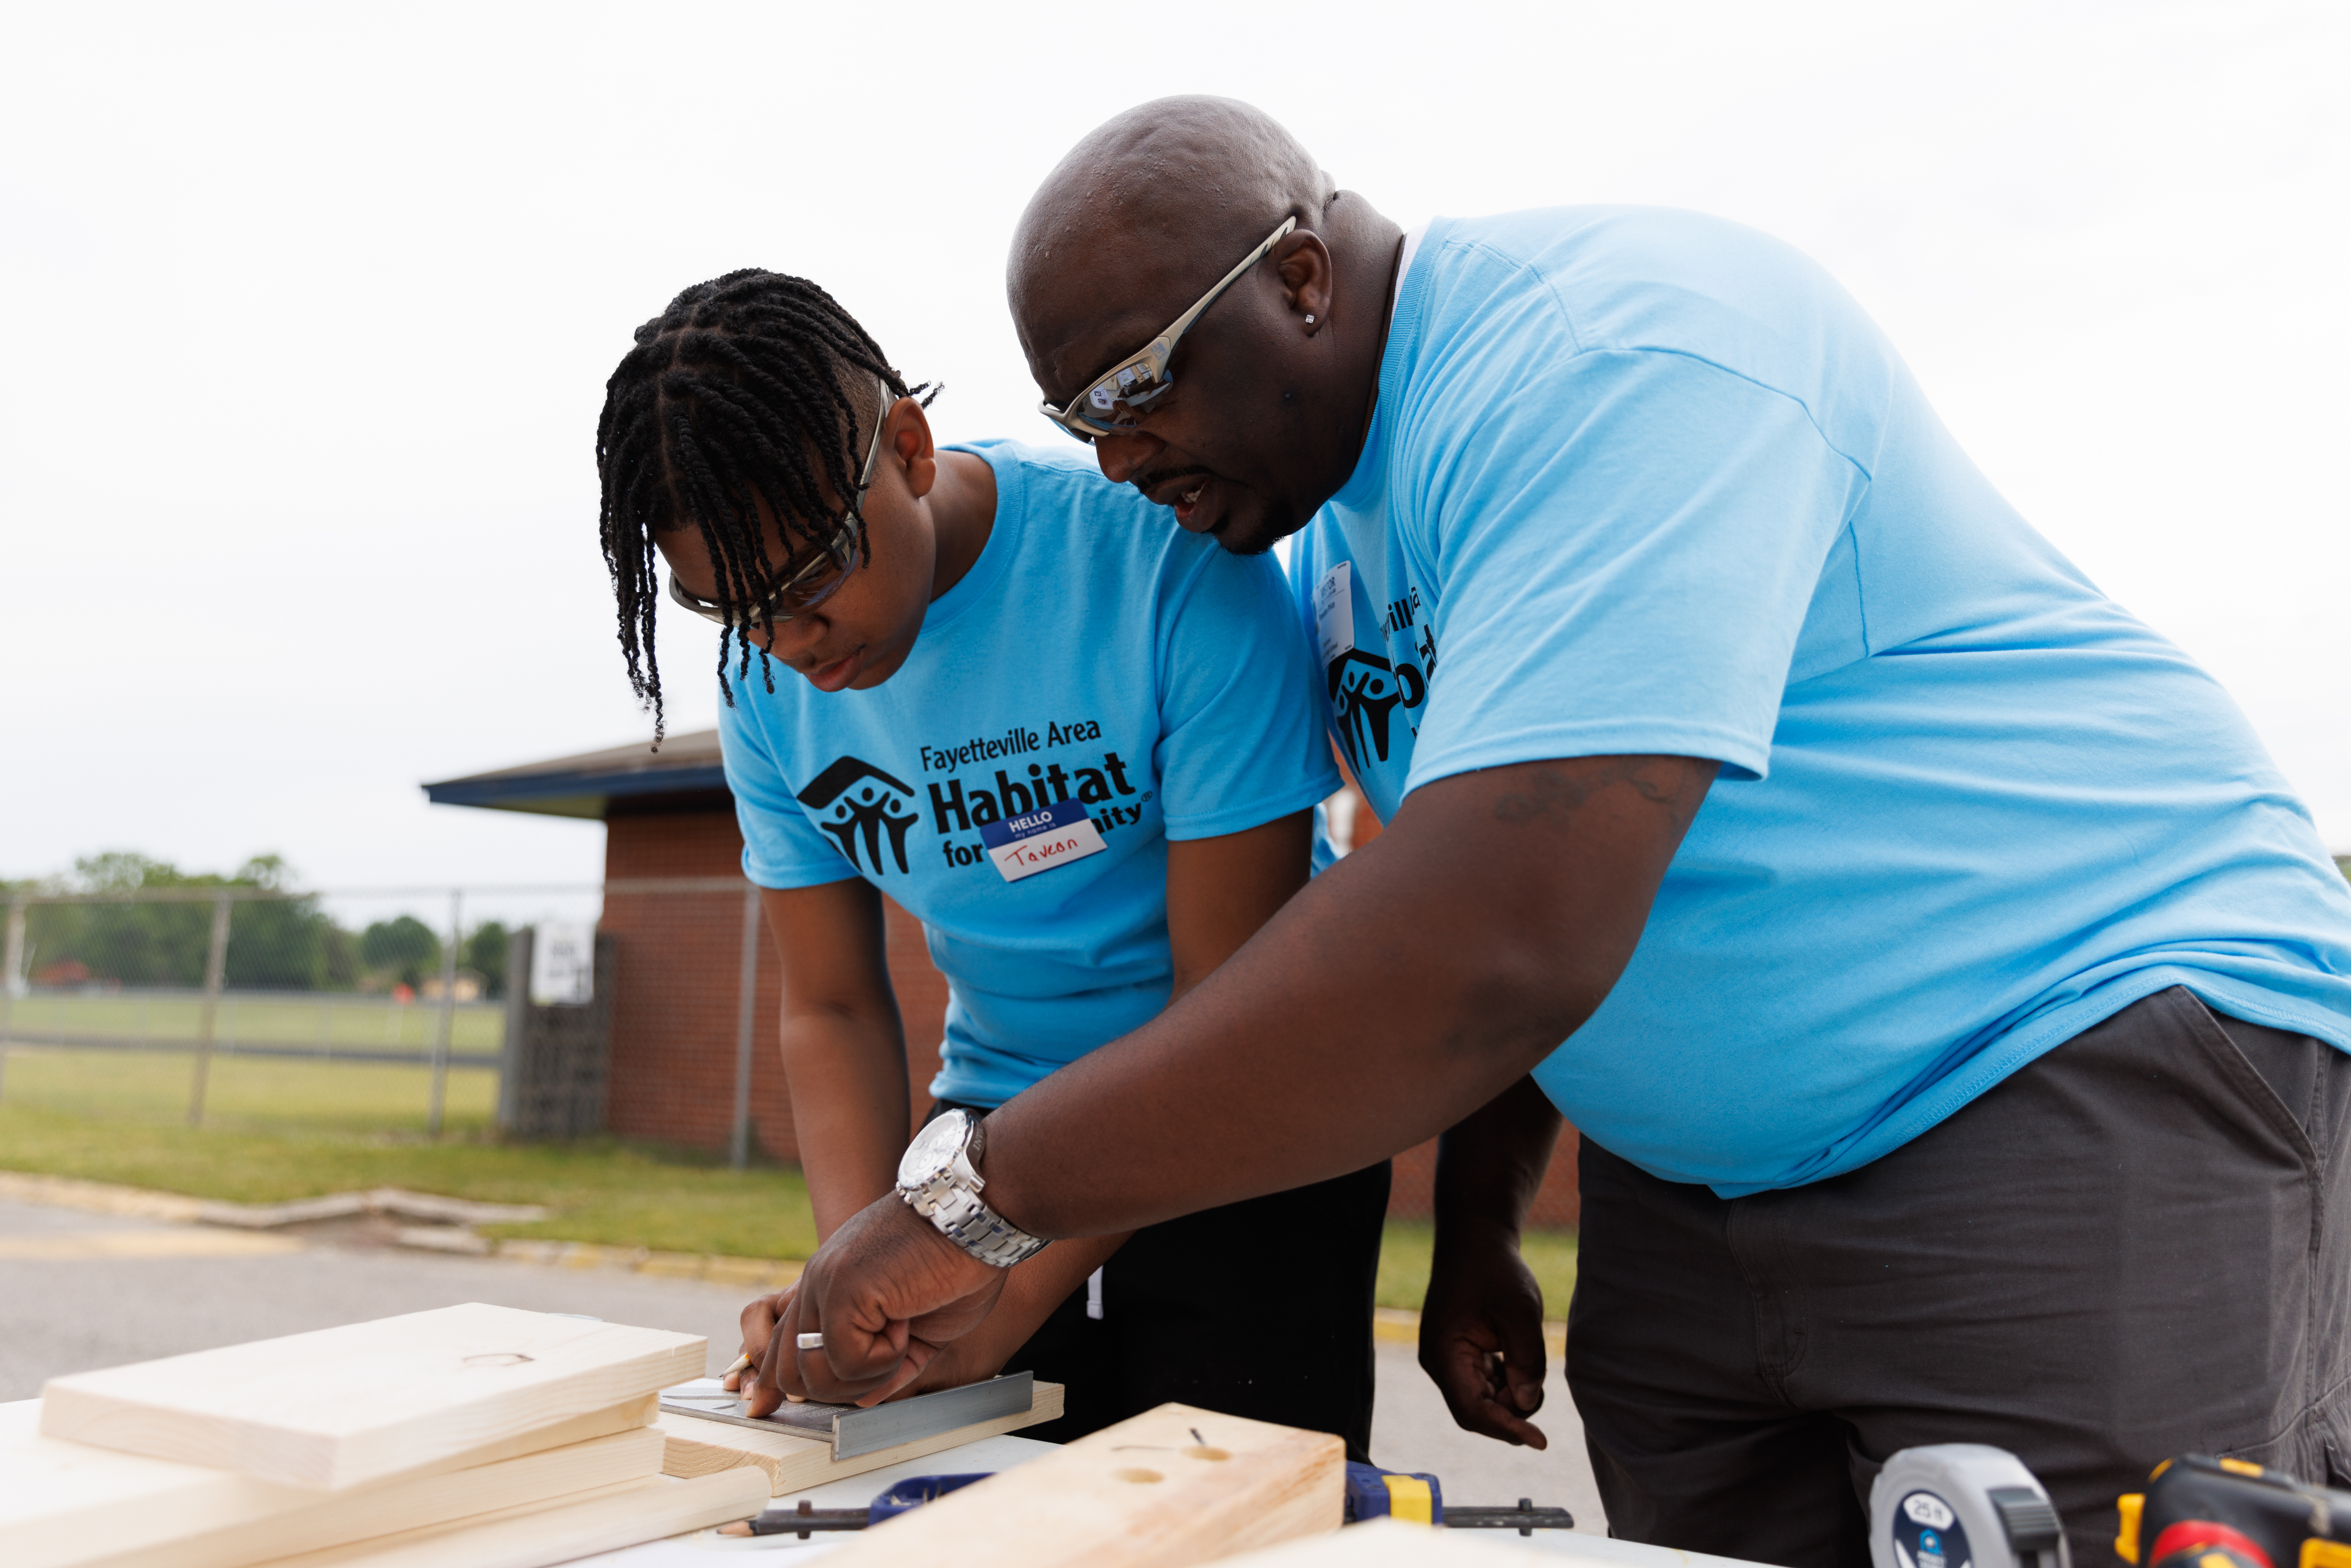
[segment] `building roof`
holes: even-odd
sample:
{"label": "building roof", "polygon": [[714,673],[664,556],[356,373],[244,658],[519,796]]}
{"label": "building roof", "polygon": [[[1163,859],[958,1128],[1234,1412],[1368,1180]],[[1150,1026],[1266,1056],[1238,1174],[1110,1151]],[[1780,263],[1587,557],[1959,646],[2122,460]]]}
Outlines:
{"label": "building roof", "polygon": [[643,742],[425,784],[423,788],[431,802],[601,820],[620,805],[623,810],[717,807],[728,801],[716,729],[669,736],[655,752]]}

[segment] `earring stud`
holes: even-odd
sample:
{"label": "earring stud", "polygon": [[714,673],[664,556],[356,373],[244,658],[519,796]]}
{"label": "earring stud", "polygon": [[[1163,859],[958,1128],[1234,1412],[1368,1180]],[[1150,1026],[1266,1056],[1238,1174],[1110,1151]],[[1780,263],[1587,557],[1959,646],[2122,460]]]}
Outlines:
{"label": "earring stud", "polygon": [[1307,325],[1311,325],[1314,324],[1316,318],[1313,314],[1310,313],[1304,317],[1304,320]]}

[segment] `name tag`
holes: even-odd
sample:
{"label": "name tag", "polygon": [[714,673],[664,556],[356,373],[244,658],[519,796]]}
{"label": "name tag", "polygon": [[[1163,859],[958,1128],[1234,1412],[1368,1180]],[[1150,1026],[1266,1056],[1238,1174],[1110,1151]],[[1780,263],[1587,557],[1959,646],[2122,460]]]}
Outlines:
{"label": "name tag", "polygon": [[1099,829],[1078,800],[1070,800],[1008,820],[980,825],[978,831],[991,861],[1008,883],[1099,852],[1106,848]]}
{"label": "name tag", "polygon": [[1325,669],[1335,659],[1354,649],[1351,564],[1343,561],[1330,568],[1320,579],[1313,597],[1321,664]]}

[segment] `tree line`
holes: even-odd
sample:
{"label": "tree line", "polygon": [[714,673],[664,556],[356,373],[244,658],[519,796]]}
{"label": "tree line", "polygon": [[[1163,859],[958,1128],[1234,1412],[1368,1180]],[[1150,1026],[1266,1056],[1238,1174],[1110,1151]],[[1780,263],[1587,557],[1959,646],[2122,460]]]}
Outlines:
{"label": "tree line", "polygon": [[[316,991],[381,991],[400,984],[416,988],[442,969],[444,936],[413,915],[402,915],[353,930],[336,922],[314,894],[233,902],[224,984],[231,988]],[[97,904],[34,904],[26,911],[25,974],[37,983],[193,988],[203,984],[213,913],[209,902]],[[152,889],[244,888],[290,893],[293,874],[279,855],[255,855],[230,875],[183,873],[172,863],[127,851],[78,859],[72,877],[51,883],[0,883],[0,892],[126,894]],[[464,935],[457,956],[459,967],[478,977],[485,997],[504,995],[509,931],[498,921],[486,921]]]}

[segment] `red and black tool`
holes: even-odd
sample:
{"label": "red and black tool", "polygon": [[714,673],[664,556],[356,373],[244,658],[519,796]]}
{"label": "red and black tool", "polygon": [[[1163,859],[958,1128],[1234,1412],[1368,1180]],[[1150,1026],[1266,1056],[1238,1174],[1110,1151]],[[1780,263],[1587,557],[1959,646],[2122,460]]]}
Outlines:
{"label": "red and black tool", "polygon": [[2315,1486],[2243,1459],[2191,1455],[2167,1461],[2154,1471],[2146,1492],[2118,1499],[2121,1526],[2115,1543],[2117,1555],[2142,1568],[2351,1568],[2351,1492]]}

